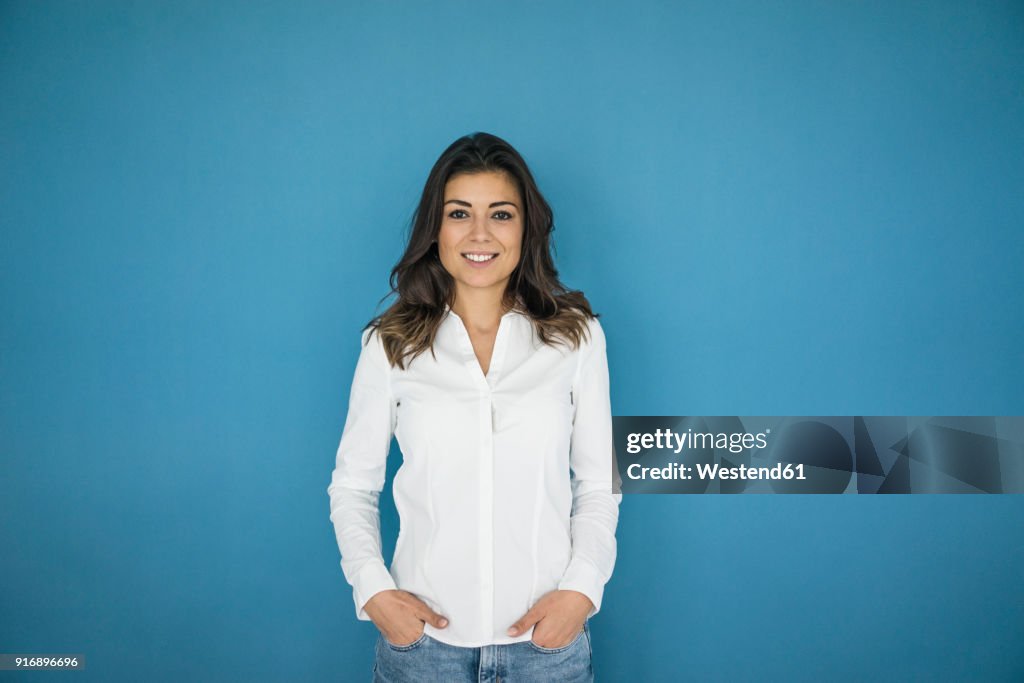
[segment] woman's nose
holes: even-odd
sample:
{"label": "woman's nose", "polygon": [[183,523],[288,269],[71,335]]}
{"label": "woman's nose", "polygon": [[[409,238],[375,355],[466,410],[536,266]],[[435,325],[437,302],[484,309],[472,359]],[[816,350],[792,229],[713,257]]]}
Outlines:
{"label": "woman's nose", "polygon": [[474,217],[474,218],[471,224],[471,235],[476,236],[489,236],[489,228],[486,217]]}

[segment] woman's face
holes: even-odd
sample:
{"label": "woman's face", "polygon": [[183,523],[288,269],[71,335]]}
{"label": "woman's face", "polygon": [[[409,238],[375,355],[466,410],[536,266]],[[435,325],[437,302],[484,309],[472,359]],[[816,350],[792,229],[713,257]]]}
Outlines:
{"label": "woman's face", "polygon": [[445,187],[443,215],[438,238],[439,255],[443,265],[456,282],[456,296],[472,288],[494,290],[499,299],[504,292],[510,277],[520,260],[523,233],[522,202],[516,184],[505,174],[497,171],[455,175],[450,178]]}

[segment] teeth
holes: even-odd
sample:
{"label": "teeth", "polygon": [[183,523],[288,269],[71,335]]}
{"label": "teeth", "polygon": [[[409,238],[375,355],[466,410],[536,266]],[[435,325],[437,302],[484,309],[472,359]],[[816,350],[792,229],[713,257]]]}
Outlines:
{"label": "teeth", "polygon": [[496,256],[496,254],[487,255],[471,254],[463,254],[466,258],[475,262],[484,262],[490,260]]}

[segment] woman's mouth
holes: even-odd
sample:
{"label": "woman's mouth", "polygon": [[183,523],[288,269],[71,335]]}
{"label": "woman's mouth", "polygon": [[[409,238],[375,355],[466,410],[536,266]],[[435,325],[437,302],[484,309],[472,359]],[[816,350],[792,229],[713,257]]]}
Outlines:
{"label": "woman's mouth", "polygon": [[486,266],[497,258],[498,254],[491,252],[466,252],[462,254],[463,258],[473,267],[480,268]]}

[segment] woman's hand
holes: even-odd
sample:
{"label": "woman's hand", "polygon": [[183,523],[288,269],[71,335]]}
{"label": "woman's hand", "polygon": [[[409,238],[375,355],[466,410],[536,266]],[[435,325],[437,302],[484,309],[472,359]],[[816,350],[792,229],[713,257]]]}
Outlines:
{"label": "woman's hand", "polygon": [[559,648],[569,645],[582,630],[588,614],[593,607],[593,603],[582,593],[570,590],[554,590],[542,596],[527,613],[508,629],[508,635],[515,636],[520,635],[536,623],[531,640],[537,645],[546,648]]}
{"label": "woman's hand", "polygon": [[398,590],[387,590],[376,593],[364,606],[364,610],[388,642],[397,646],[409,645],[421,637],[427,622],[438,628],[445,628],[448,623],[447,619],[436,613],[421,600],[409,592]]}

